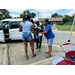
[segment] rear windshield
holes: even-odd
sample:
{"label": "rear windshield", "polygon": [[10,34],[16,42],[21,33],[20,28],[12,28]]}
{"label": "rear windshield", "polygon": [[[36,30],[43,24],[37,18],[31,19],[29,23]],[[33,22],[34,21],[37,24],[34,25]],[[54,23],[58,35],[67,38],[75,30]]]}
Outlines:
{"label": "rear windshield", "polygon": [[2,30],[2,22],[0,22],[0,30]]}

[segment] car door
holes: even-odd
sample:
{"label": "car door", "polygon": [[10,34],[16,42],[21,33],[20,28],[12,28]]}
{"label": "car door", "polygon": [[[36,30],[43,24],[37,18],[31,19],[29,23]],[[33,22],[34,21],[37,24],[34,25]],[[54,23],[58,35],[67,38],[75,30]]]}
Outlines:
{"label": "car door", "polygon": [[10,22],[10,27],[9,31],[11,40],[22,40],[22,32],[19,32],[19,22]]}
{"label": "car door", "polygon": [[4,23],[0,22],[0,42],[5,42],[4,39],[4,35],[3,28],[3,24]]}

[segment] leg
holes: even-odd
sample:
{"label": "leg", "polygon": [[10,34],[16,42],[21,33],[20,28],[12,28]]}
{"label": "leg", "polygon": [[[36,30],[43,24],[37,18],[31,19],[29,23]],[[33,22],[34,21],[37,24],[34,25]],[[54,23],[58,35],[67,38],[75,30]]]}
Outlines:
{"label": "leg", "polygon": [[29,41],[29,43],[30,43],[33,56],[34,56],[34,49],[33,44],[33,40]]}
{"label": "leg", "polygon": [[37,40],[35,34],[34,37],[36,44],[36,49],[38,49],[38,45]]}
{"label": "leg", "polygon": [[[32,41],[33,46],[34,48],[34,38]],[[31,47],[31,45],[28,46]]]}
{"label": "leg", "polygon": [[35,34],[31,33],[32,35],[33,46],[34,48],[34,35]]}
{"label": "leg", "polygon": [[50,57],[51,56],[52,46],[48,46],[49,50],[48,53],[49,51],[48,57]]}
{"label": "leg", "polygon": [[38,42],[36,42],[36,50],[38,47]]}
{"label": "leg", "polygon": [[27,51],[27,41],[24,41],[25,50],[26,58],[28,58]]}
{"label": "leg", "polygon": [[42,40],[42,36],[40,36],[39,48],[41,48]]}
{"label": "leg", "polygon": [[49,47],[48,54],[49,52],[48,56],[52,55],[51,54],[53,41],[54,41],[54,38],[50,39],[47,39],[48,49]]}
{"label": "leg", "polygon": [[34,46],[34,38],[33,40],[33,48]]}

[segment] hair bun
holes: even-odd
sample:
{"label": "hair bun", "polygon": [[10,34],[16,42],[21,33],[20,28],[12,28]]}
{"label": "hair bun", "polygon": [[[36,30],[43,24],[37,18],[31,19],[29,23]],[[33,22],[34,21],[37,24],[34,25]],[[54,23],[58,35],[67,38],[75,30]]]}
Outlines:
{"label": "hair bun", "polygon": [[43,21],[50,22],[48,21],[50,20],[46,19]]}

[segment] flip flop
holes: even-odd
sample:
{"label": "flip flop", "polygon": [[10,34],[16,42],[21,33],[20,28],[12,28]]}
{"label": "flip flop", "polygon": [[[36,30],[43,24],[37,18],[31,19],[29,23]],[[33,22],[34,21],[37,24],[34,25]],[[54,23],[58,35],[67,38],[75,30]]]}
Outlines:
{"label": "flip flop", "polygon": [[50,58],[52,56],[47,57],[49,56],[45,56],[46,58]]}
{"label": "flip flop", "polygon": [[33,59],[36,55],[35,53],[33,57],[32,55]]}
{"label": "flip flop", "polygon": [[28,61],[29,57],[27,57],[27,59],[25,55],[25,57]]}
{"label": "flip flop", "polygon": [[44,53],[47,54],[48,54],[48,52]]}

